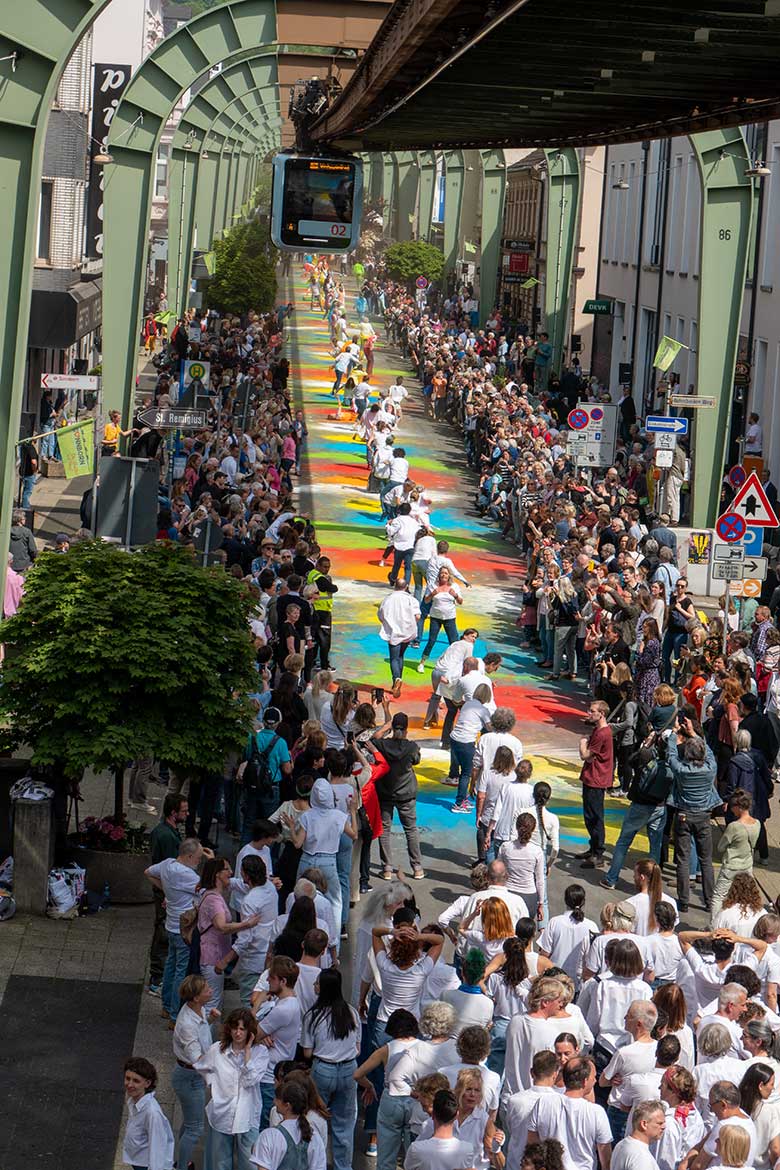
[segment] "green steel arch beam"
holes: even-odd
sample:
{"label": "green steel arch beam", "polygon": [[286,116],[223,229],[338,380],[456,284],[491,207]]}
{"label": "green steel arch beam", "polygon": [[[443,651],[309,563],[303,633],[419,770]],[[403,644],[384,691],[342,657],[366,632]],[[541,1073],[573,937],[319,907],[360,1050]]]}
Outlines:
{"label": "green steel arch beam", "polygon": [[752,161],[742,129],[730,128],[690,134],[702,182],[701,253],[698,287],[698,343],[696,384],[698,392],[716,396],[715,408],[695,411],[693,476],[692,525],[705,527],[714,525],[718,513],[721,480],[732,401],[734,368],[737,352],[742,304],[757,196],[752,178],[745,173]]}
{"label": "green steel arch beam", "polygon": [[458,256],[465,173],[465,160],[462,150],[449,150],[444,152],[445,174],[444,264],[445,280],[449,274],[454,274]]}
{"label": "green steel arch beam", "polygon": [[397,190],[395,182],[395,166],[392,154],[383,153],[381,157],[382,161],[382,173],[381,196],[383,200],[383,228],[385,236],[392,236],[394,221],[394,213],[397,195]]}
{"label": "green steel arch beam", "polygon": [[561,373],[563,355],[566,348],[569,311],[581,193],[581,165],[579,153],[573,147],[557,150],[545,150],[548,173],[546,252],[545,269],[545,320],[553,355],[546,370]]}
{"label": "green steel arch beam", "polygon": [[276,14],[274,0],[229,0],[177,29],[152,52],[130,81],[117,108],[108,137],[109,150],[114,160],[104,181],[103,372],[106,401],[123,401],[125,418],[129,417],[134,389],[137,345],[142,309],[155,160],[162,131],[181,95],[209,70],[245,50],[273,45],[276,41]]}
{"label": "green steel arch beam", "polygon": [[495,303],[497,280],[501,251],[501,240],[506,182],[506,165],[503,150],[481,150],[482,178],[482,191],[480,281],[480,298],[479,302],[480,322],[485,323]]}
{"label": "green steel arch beam", "polygon": [[416,155],[409,151],[394,152],[397,197],[395,238],[401,242],[411,240],[414,235],[419,177],[419,168]]}
{"label": "green steel arch beam", "polygon": [[[211,81],[194,97],[185,110],[173,138],[169,176],[170,199],[180,210],[180,217],[169,220],[168,298],[170,307],[181,314],[186,307],[195,235],[199,234],[201,244],[210,245],[211,217],[214,204],[213,192],[209,202],[201,201],[200,206],[212,208],[208,220],[196,217],[196,193],[200,191],[201,155],[206,138],[223,124],[228,111],[266,128],[271,124],[270,115],[278,109],[278,88],[276,82],[276,57],[266,53],[236,62]],[[259,96],[268,101],[250,113],[246,102]],[[251,182],[244,175],[242,203],[251,190]],[[277,113],[275,124],[282,125]]]}
{"label": "green steel arch beam", "polygon": [[[190,139],[180,125],[173,140],[169,176],[169,225],[168,306],[179,315],[186,311],[196,236],[200,230],[199,242],[208,249],[212,241],[218,161],[224,152],[226,139],[201,134]],[[246,162],[239,182],[240,203],[245,202],[252,190],[252,162],[280,142],[281,119],[273,114],[273,108],[261,105],[252,111],[252,115],[267,116],[266,121],[252,127],[249,153],[244,149],[240,157]],[[207,167],[211,154],[205,144],[208,140],[215,156],[213,167]],[[250,114],[242,98],[243,118]],[[267,87],[267,94],[276,94],[276,87]]]}
{"label": "green steel arch beam", "polygon": [[373,202],[378,201],[382,196],[383,168],[383,159],[381,154],[377,153],[370,153],[369,157],[371,165],[370,180],[370,184],[367,189],[369,199]]}
{"label": "green steel arch beam", "polygon": [[421,239],[429,241],[432,233],[432,221],[436,192],[437,156],[435,151],[423,151],[419,153],[420,167],[419,208],[418,233]]}

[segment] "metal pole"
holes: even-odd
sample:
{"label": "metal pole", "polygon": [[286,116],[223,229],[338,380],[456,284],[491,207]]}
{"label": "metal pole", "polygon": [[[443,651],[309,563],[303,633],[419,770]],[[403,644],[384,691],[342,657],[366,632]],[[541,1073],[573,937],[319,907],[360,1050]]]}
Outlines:
{"label": "metal pole", "polygon": [[131,458],[131,471],[130,475],[126,525],[124,546],[129,550],[131,546],[133,512],[135,480],[136,460]]}
{"label": "metal pole", "polygon": [[730,582],[726,579],[725,586],[724,621],[723,627],[722,652],[725,657],[727,651],[728,629],[728,623],[730,599]]}

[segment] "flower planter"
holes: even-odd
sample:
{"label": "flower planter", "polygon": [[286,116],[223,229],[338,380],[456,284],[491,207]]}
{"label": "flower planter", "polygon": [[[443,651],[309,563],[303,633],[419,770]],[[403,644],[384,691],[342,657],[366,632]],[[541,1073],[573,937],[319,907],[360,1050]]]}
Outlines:
{"label": "flower planter", "polygon": [[146,854],[100,851],[80,846],[71,838],[73,860],[86,870],[86,889],[101,895],[108,882],[111,904],[140,904],[152,902],[153,898],[151,883],[144,877],[144,871],[151,863],[151,856]]}

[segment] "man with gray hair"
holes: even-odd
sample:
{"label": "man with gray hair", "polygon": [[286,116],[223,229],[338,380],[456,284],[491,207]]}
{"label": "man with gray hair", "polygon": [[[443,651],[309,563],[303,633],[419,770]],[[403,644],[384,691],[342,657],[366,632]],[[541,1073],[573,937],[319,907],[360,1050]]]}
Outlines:
{"label": "man with gray hair", "polygon": [[163,974],[161,995],[164,1015],[175,1021],[180,1007],[179,988],[186,975],[189,961],[189,945],[181,935],[180,915],[193,908],[199,880],[197,870],[204,857],[214,858],[213,851],[205,848],[197,838],[191,837],[182,840],[177,857],[165,859],[145,869],[145,876],[155,888],[161,890],[165,898],[166,908],[165,928],[168,940],[168,950]]}
{"label": "man with gray hair", "polygon": [[658,1170],[658,1164],[650,1152],[650,1145],[659,1141],[663,1135],[666,1124],[666,1112],[660,1100],[638,1102],[633,1111],[633,1121],[631,1135],[617,1142],[613,1149],[610,1166],[612,1170]]}
{"label": "man with gray hair", "polygon": [[620,1085],[629,1075],[648,1072],[654,1068],[656,1057],[656,1043],[651,1033],[657,1021],[658,1011],[651,1001],[636,1000],[629,1005],[624,1018],[625,1031],[633,1038],[629,1043],[617,1049],[599,1078],[599,1085],[603,1088],[610,1088],[607,1111],[614,1141],[618,1142],[623,1138],[628,1114],[618,1106],[619,1094],[613,1086]]}
{"label": "man with gray hair", "polygon": [[12,566],[15,571],[22,574],[32,565],[38,554],[38,550],[33,534],[26,525],[26,512],[22,509],[14,509],[12,516],[12,525],[10,531],[10,542],[9,546]]}
{"label": "man with gray hair", "polygon": [[723,985],[718,996],[717,1011],[712,1014],[701,1016],[696,1030],[698,1034],[711,1024],[720,1024],[727,1028],[732,1038],[731,1046],[725,1055],[735,1057],[740,1057],[742,1053],[742,1030],[739,1020],[744,1010],[748,1000],[747,990],[740,984],[735,982],[728,982]]}
{"label": "man with gray hair", "polygon": [[651,581],[662,585],[665,593],[665,602],[669,606],[675,585],[682,575],[675,562],[673,550],[666,546],[661,546],[659,552],[659,563]]}
{"label": "man with gray hair", "polygon": [[507,890],[508,874],[504,861],[494,860],[487,867],[489,884],[486,889],[477,891],[471,895],[462,912],[462,919],[466,918],[486,899],[490,897],[497,897],[504,901],[508,907],[513,924],[517,922],[518,918],[528,916],[528,908],[523,898],[519,895]]}

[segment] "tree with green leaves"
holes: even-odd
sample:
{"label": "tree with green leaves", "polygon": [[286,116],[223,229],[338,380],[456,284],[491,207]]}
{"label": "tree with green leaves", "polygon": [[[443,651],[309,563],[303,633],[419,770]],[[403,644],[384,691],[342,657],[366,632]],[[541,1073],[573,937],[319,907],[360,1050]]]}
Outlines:
{"label": "tree with green leaves", "polygon": [[115,773],[115,816],[123,815],[123,769],[132,760],[152,755],[182,771],[221,772],[226,755],[244,743],[253,723],[253,710],[248,694],[257,687],[253,647],[248,624],[252,603],[240,584],[218,567],[201,568],[186,548],[159,542],[130,553],[103,542],[75,543],[66,554],[43,553],[26,579],[24,598],[17,614],[1,623],[0,638],[6,649],[0,689],[0,746],[10,749],[26,744],[32,748],[34,765],[50,765],[75,782],[87,767]]}
{"label": "tree with green leaves", "polygon": [[384,261],[389,275],[397,280],[410,283],[420,276],[425,276],[431,284],[441,279],[444,267],[444,256],[441,250],[433,245],[421,240],[414,240],[405,242],[392,244],[385,250]]}
{"label": "tree with green leaves", "polygon": [[241,315],[251,310],[266,312],[274,308],[276,297],[275,259],[268,240],[267,227],[254,221],[237,225],[214,243],[215,272],[205,289],[206,307],[219,309],[228,314]]}

